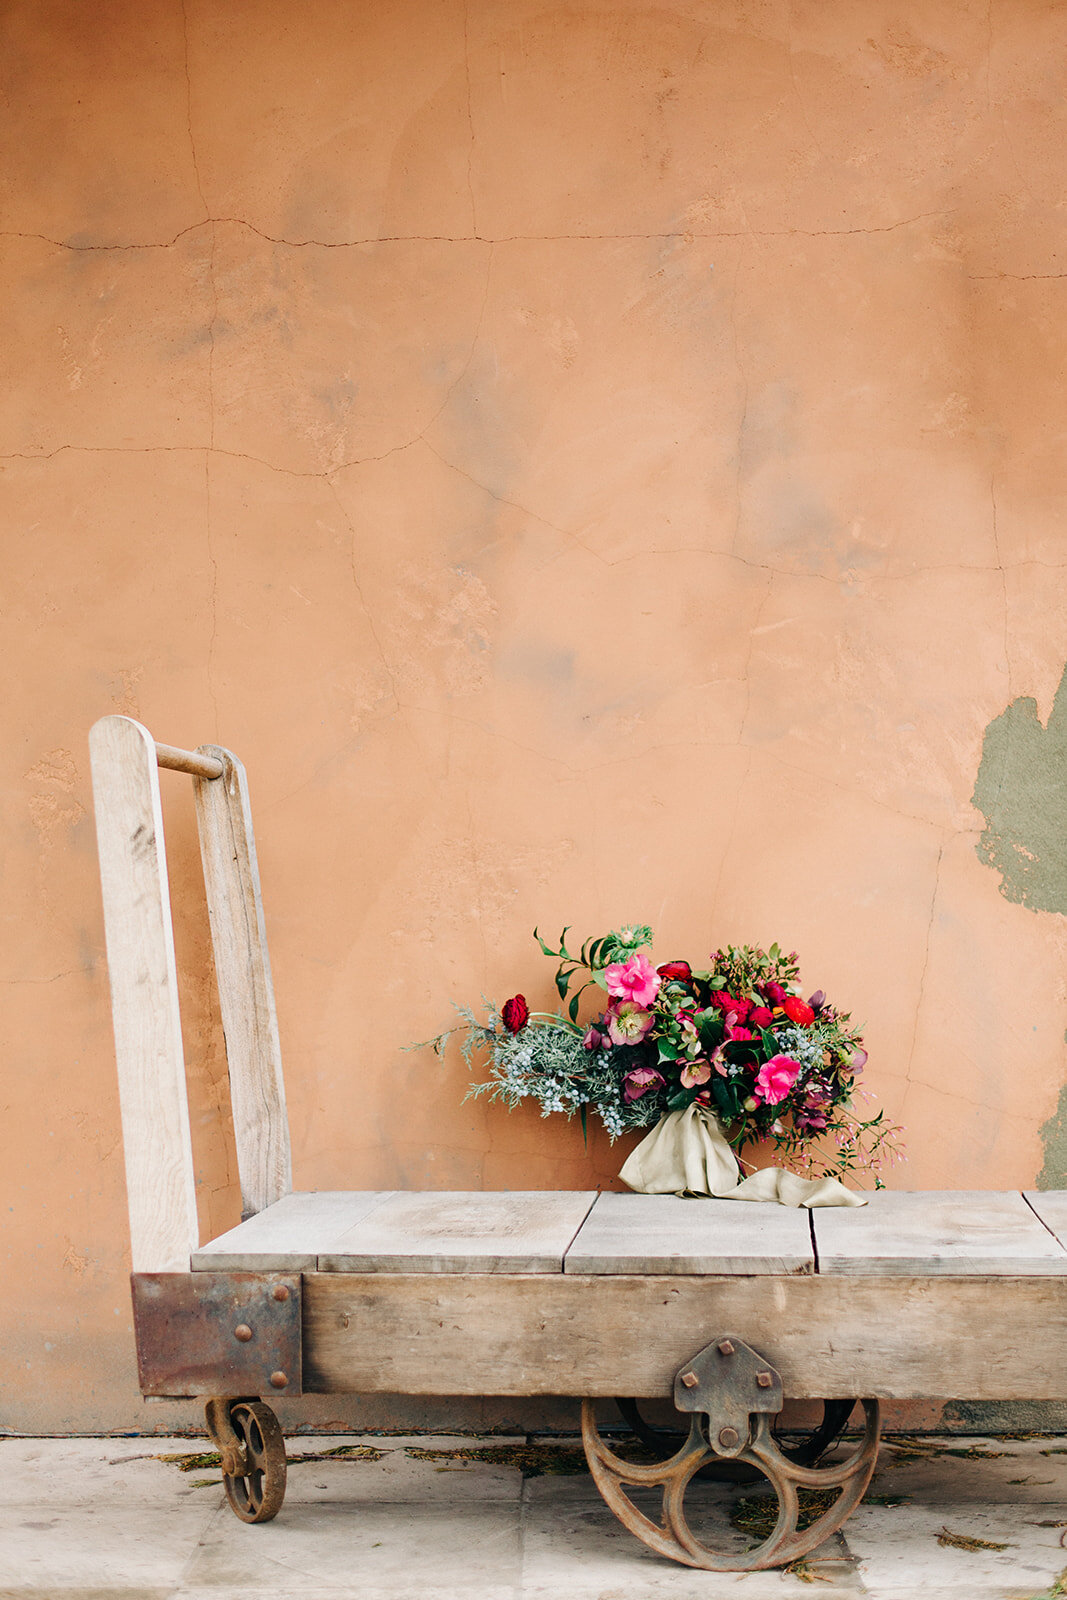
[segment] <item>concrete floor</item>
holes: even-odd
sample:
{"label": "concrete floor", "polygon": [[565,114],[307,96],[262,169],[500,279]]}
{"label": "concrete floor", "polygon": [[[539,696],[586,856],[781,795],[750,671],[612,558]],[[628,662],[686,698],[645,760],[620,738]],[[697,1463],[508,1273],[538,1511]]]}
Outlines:
{"label": "concrete floor", "polygon": [[[586,1474],[523,1476],[515,1466],[450,1457],[415,1459],[408,1450],[498,1447],[510,1441],[492,1438],[290,1438],[291,1459],[354,1443],[371,1447],[369,1455],[291,1461],[287,1498],[277,1521],[255,1527],[239,1523],[225,1505],[217,1469],[182,1470],[158,1457],[201,1450],[198,1440],[149,1438],[70,1440],[0,1439],[0,1600],[260,1600],[273,1595],[314,1600],[614,1600],[792,1600],[795,1596],[885,1600],[1049,1600],[1067,1593],[1067,1552],[1059,1542],[1067,1523],[1067,1437],[1014,1440],[921,1439],[886,1443],[868,1500],[801,1571],[734,1576],[699,1572],[666,1562],[645,1549],[613,1519]],[[709,1485],[707,1509],[727,1510],[738,1490]],[[1003,1547],[970,1549],[938,1542],[946,1528],[951,1536]]]}

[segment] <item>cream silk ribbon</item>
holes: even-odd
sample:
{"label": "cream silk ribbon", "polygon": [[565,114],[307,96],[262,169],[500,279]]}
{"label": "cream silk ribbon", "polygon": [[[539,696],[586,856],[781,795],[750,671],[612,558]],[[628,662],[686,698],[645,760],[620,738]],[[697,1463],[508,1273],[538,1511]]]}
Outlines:
{"label": "cream silk ribbon", "polygon": [[626,1160],[619,1175],[632,1191],[650,1194],[679,1194],[751,1201],[770,1201],[791,1207],[860,1206],[868,1203],[865,1196],[849,1190],[832,1177],[812,1181],[780,1168],[763,1169],[742,1180],[738,1162],[713,1112],[694,1103],[685,1109],[666,1113]]}

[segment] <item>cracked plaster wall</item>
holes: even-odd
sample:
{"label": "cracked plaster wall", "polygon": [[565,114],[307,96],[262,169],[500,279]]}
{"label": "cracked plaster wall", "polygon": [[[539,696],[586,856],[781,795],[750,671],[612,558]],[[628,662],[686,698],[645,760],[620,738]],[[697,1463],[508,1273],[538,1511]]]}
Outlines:
{"label": "cracked plaster wall", "polygon": [[[746,939],[796,944],[807,975],[867,1022],[871,1086],[907,1128],[911,1161],[891,1181],[911,1187],[1033,1184],[1064,1077],[1064,916],[1009,901],[976,851],[984,821],[971,802],[986,727],[1021,695],[1047,720],[1067,649],[1063,464],[1067,13],[1038,0],[549,5],[510,0],[379,0],[372,6],[212,0],[12,0],[2,11],[0,482],[5,637],[3,1065],[5,1318],[1,1422],[17,1428],[168,1427],[190,1411],[140,1406],[129,1330],[124,1193],[86,751],[91,721],[124,710],[173,743],[231,743],[251,772],[300,1186],[567,1186],[611,1181],[621,1153],[565,1127],[462,1102],[462,1070],[403,1050],[448,1022],[450,998],[550,993],[529,928],[651,920],[664,957]],[[218,1231],[237,1215],[218,1016],[203,974],[206,938],[188,786],[165,778],[203,1226]]]}

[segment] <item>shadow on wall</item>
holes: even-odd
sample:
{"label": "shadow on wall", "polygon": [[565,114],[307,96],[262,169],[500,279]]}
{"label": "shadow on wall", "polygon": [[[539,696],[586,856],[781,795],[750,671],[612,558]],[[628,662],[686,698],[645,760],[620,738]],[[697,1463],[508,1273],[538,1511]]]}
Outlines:
{"label": "shadow on wall", "polygon": [[[1032,910],[1067,914],[1067,671],[1065,667],[1047,725],[1041,725],[1036,701],[1031,697],[1017,698],[987,728],[972,802],[984,815],[986,824],[977,847],[979,858],[1000,873],[1003,896]],[[1039,1130],[1046,1158],[1037,1180],[1039,1189],[1067,1188],[1067,1084],[1063,1085],[1056,1112]]]}

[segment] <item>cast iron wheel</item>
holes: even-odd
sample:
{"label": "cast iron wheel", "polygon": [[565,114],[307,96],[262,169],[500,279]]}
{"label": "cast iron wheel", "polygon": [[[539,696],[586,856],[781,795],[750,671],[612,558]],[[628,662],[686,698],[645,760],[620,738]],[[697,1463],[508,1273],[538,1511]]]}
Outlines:
{"label": "cast iron wheel", "polygon": [[227,1499],[236,1516],[245,1522],[258,1523],[273,1519],[281,1508],[286,1488],[286,1455],[282,1430],[271,1407],[259,1400],[238,1400],[230,1407],[230,1419],[235,1434],[245,1453],[246,1471],[240,1475],[224,1474],[223,1479]]}

